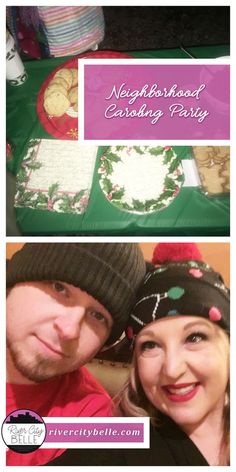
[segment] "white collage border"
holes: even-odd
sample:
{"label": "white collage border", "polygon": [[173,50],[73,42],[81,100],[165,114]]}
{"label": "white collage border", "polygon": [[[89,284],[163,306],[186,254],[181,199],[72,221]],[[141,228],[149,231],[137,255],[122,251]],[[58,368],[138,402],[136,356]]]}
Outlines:
{"label": "white collage border", "polygon": [[[101,242],[105,240],[109,242],[129,241],[136,242],[157,242],[161,241],[170,242],[212,242],[226,242],[231,243],[231,269],[230,273],[231,283],[231,311],[232,315],[231,342],[231,382],[232,387],[231,408],[231,437],[236,438],[235,421],[236,417],[234,403],[235,393],[235,375],[233,369],[234,360],[236,355],[235,325],[234,314],[236,307],[234,296],[234,283],[236,276],[234,261],[236,261],[236,242],[235,237],[236,213],[234,209],[235,195],[234,177],[236,173],[236,140],[234,131],[236,127],[235,112],[232,105],[236,103],[236,85],[234,89],[232,84],[236,84],[236,64],[235,49],[236,27],[236,0],[230,0],[226,1],[222,0],[174,0],[150,1],[144,2],[143,0],[129,1],[95,0],[91,1],[81,0],[69,0],[68,3],[73,6],[151,6],[231,6],[231,12],[231,115],[230,119],[231,125],[231,137],[230,141],[231,151],[231,237],[221,237],[127,237],[73,237],[73,242]],[[6,132],[4,118],[0,121],[1,131],[1,142],[0,176],[1,180],[0,191],[1,218],[0,231],[0,276],[1,300],[1,311],[2,315],[0,344],[1,348],[1,365],[2,381],[0,391],[0,419],[5,417],[5,279],[6,242],[68,242],[68,237],[6,237],[6,209],[5,166],[5,138]],[[5,7],[13,5],[20,6],[29,6],[33,4],[53,6],[62,6],[67,2],[60,0],[47,0],[34,2],[30,1],[12,1],[6,0],[4,4],[0,4],[0,17],[2,38],[1,43],[2,64],[5,64]],[[24,470],[19,467],[5,467],[5,444],[0,440],[0,467],[2,471],[15,470]],[[5,116],[5,74],[1,72],[1,101]],[[236,450],[232,439],[231,456],[231,464],[230,468],[234,468],[236,464]],[[80,467],[79,470],[89,472],[95,469],[91,467]],[[117,467],[112,469],[124,472],[131,468],[125,467]],[[203,469],[196,467],[185,467],[186,471],[190,470],[197,471]],[[54,469],[63,472],[69,468],[61,467],[54,467]],[[177,144],[190,145],[189,141],[182,140]],[[165,471],[177,469],[179,467],[165,467]],[[27,472],[35,471],[35,467],[27,467]],[[95,470],[104,472],[104,468],[98,466]],[[69,470],[78,470],[78,467],[70,467]],[[221,141],[222,146],[230,143]],[[218,466],[217,471],[226,468]],[[156,471],[156,467],[150,467],[149,469]],[[220,142],[213,142],[219,146]],[[167,63],[163,59],[161,63]]]}

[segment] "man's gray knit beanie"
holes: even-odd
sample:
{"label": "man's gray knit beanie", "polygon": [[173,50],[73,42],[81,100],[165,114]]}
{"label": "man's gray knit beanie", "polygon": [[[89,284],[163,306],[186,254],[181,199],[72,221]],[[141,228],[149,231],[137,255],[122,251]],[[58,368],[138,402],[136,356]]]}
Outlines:
{"label": "man's gray knit beanie", "polygon": [[107,344],[113,343],[120,337],[126,326],[129,312],[135,301],[136,293],[145,275],[146,270],[145,263],[140,247],[134,243],[26,243],[19,251],[15,253],[7,265],[7,288],[20,282],[49,280],[62,281],[78,286],[96,299],[110,312],[114,322]]}

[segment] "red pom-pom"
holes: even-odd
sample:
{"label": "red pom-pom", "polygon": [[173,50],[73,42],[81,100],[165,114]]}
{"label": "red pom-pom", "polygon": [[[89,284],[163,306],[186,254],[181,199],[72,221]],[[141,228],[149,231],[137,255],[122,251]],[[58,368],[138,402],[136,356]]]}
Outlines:
{"label": "red pom-pom", "polygon": [[153,254],[152,263],[156,265],[162,264],[170,261],[191,260],[202,260],[202,256],[196,244],[194,243],[160,243],[155,246]]}

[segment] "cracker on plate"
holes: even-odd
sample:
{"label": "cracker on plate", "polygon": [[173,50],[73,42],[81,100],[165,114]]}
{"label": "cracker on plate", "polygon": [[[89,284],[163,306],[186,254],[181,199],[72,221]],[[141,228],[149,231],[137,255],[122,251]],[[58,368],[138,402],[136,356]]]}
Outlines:
{"label": "cracker on plate", "polygon": [[62,77],[68,84],[69,88],[73,87],[72,86],[73,79],[73,75],[71,71],[71,69],[67,68],[63,68],[56,72],[54,78],[58,77]]}
{"label": "cracker on plate", "polygon": [[[44,108],[47,113],[52,116],[59,117],[66,113],[71,106],[76,113],[78,110],[78,70],[75,68],[63,68],[58,70],[49,83],[44,92]],[[59,101],[58,104],[56,103],[57,97]]]}
{"label": "cracker on plate", "polygon": [[77,84],[78,86],[78,69],[76,68],[72,68],[69,70],[71,70],[73,78],[72,87],[76,86]]}
{"label": "cracker on plate", "polygon": [[70,102],[66,96],[62,93],[58,91],[54,91],[44,99],[44,107],[47,113],[50,115],[58,117],[62,116],[68,109],[70,106]]}
{"label": "cracker on plate", "polygon": [[71,88],[68,94],[68,97],[71,103],[73,104],[77,102],[78,102],[78,87],[76,86],[72,88]]}
{"label": "cracker on plate", "polygon": [[55,92],[59,92],[66,96],[66,97],[68,96],[68,92],[67,91],[61,84],[55,83],[53,81],[49,83],[49,84],[45,90],[44,95],[44,99],[48,97],[51,93]]}
{"label": "cracker on plate", "polygon": [[52,83],[56,83],[62,85],[66,90],[70,90],[68,89],[70,88],[68,83],[64,78],[59,76],[60,77],[56,77],[51,80],[53,81],[50,81],[50,85]]}

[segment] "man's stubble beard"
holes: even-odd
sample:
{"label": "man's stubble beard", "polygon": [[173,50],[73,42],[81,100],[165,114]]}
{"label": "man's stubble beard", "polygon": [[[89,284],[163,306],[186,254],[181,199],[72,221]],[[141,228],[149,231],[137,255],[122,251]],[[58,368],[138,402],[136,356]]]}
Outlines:
{"label": "man's stubble beard", "polygon": [[13,347],[11,343],[7,339],[7,347],[9,351],[10,355],[15,367],[25,378],[36,383],[40,383],[62,375],[69,372],[76,370],[79,366],[73,367],[65,366],[59,361],[45,358],[40,354],[36,353],[33,360],[29,362],[24,358],[21,351],[17,347]]}

